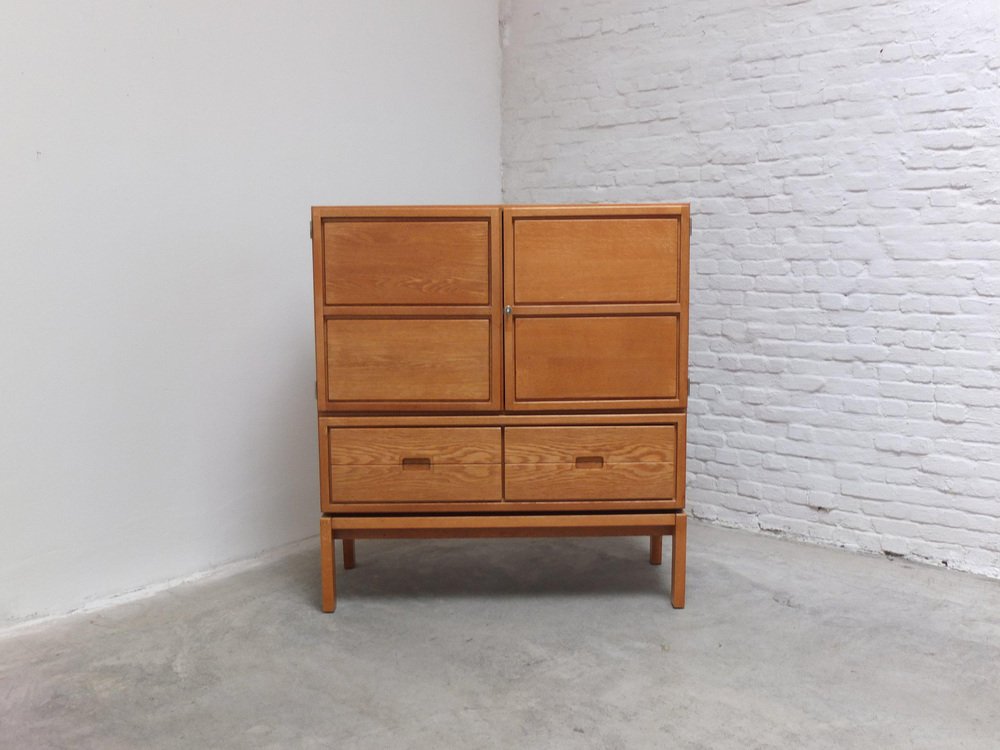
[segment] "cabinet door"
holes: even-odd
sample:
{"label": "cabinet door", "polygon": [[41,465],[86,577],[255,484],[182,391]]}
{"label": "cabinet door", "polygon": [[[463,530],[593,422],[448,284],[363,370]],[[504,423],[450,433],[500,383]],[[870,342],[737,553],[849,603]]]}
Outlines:
{"label": "cabinet door", "polygon": [[684,408],[687,396],[687,327],[689,210],[687,205],[651,206],[570,206],[509,208],[504,210],[505,328],[505,406],[511,410],[580,410]]}
{"label": "cabinet door", "polygon": [[500,410],[502,385],[500,215],[498,207],[329,207],[313,209],[313,233],[317,355],[317,396],[320,412],[365,411],[386,412]]}

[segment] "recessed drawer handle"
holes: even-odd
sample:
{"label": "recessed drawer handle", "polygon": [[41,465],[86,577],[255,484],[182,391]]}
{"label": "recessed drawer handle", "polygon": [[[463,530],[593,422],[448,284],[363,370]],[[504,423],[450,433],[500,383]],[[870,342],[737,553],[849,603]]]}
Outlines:
{"label": "recessed drawer handle", "polygon": [[431,466],[431,459],[424,457],[404,457],[402,460],[402,466],[403,470],[430,470]]}
{"label": "recessed drawer handle", "polygon": [[575,458],[575,468],[580,469],[589,469],[602,468],[604,464],[604,460],[602,456],[580,456]]}

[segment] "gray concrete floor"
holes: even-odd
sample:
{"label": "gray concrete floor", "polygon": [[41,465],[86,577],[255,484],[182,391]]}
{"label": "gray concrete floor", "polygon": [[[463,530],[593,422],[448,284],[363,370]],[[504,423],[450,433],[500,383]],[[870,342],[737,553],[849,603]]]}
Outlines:
{"label": "gray concrete floor", "polygon": [[75,617],[0,639],[0,748],[653,748],[1000,748],[1000,582],[692,523],[690,542],[687,610],[674,611],[667,602],[668,566],[650,567],[642,539],[385,541],[358,542],[358,568],[339,572],[338,612],[326,616],[318,610],[318,551],[301,552],[230,577],[181,586],[145,600]]}

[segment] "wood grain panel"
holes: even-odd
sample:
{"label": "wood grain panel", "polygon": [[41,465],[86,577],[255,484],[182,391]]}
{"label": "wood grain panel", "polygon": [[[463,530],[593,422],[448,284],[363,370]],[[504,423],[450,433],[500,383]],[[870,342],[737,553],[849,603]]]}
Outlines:
{"label": "wood grain panel", "polygon": [[504,445],[505,467],[505,499],[510,500],[563,500],[670,499],[674,497],[677,456],[677,434],[673,426],[644,426],[598,427],[577,426],[573,427],[515,427],[506,429]]}
{"label": "wood grain panel", "polygon": [[412,402],[416,401],[481,402],[489,401],[491,393],[491,348],[490,321],[485,319],[437,318],[379,318],[371,319],[331,318],[326,321],[327,365],[327,393],[329,401]]}
{"label": "wood grain panel", "polygon": [[661,217],[549,218],[515,218],[513,225],[514,303],[619,302],[675,302],[679,299],[680,245],[680,223],[677,218]]}
{"label": "wood grain panel", "polygon": [[539,414],[517,413],[449,415],[373,415],[358,416],[354,415],[320,416],[320,423],[329,427],[368,427],[439,426],[443,427],[474,426],[528,426],[613,425],[653,424],[683,425],[686,416],[681,412],[662,412],[656,413],[623,412],[592,414]]}
{"label": "wood grain panel", "polygon": [[674,463],[676,455],[676,429],[672,426],[631,426],[597,427],[581,426],[559,427],[513,427],[506,430],[504,446],[504,459],[507,464],[562,463],[574,463],[578,457],[599,456],[607,464],[634,463]]}
{"label": "wood grain panel", "polygon": [[425,468],[407,468],[402,465],[335,465],[330,467],[331,502],[338,502],[477,501],[500,501],[502,496],[501,464],[432,464]]}
{"label": "wood grain panel", "polygon": [[578,463],[533,463],[509,464],[505,466],[505,498],[512,501],[523,500],[583,500],[588,499],[603,500],[653,498],[666,499],[673,497],[675,483],[674,463],[638,463],[605,464],[598,467],[581,468]]}
{"label": "wood grain panel", "polygon": [[555,401],[675,399],[678,393],[678,317],[671,315],[617,315],[603,316],[514,317],[513,326],[513,351],[508,353],[508,366],[513,367],[514,394],[507,393],[509,403]]}
{"label": "wood grain panel", "polygon": [[442,464],[484,464],[501,462],[501,431],[499,427],[461,428],[335,428],[329,430],[329,462],[334,465],[361,464],[402,465],[403,460],[409,458],[427,458],[436,466]]}
{"label": "wood grain panel", "polygon": [[328,219],[323,222],[325,301],[327,305],[466,304],[486,305],[490,303],[490,219],[426,220],[384,217],[380,219]]}
{"label": "wood grain panel", "polygon": [[670,499],[606,500],[584,500],[568,501],[559,499],[546,501],[518,501],[504,500],[501,504],[494,501],[477,502],[451,501],[443,503],[434,501],[411,502],[397,501],[390,504],[377,502],[323,503],[320,510],[327,513],[359,512],[376,514],[389,513],[412,513],[416,514],[461,512],[472,513],[511,514],[509,513],[551,511],[555,513],[609,511],[637,511],[641,512],[675,510],[681,509],[683,505],[676,496]]}
{"label": "wood grain panel", "polygon": [[429,517],[388,515],[359,517],[340,515],[329,518],[333,537],[341,539],[404,538],[457,538],[535,537],[598,536],[633,536],[655,534],[673,534],[679,514],[644,513],[640,514],[561,515],[549,516],[532,513],[524,516],[510,515],[506,516],[490,515],[463,516],[455,515]]}

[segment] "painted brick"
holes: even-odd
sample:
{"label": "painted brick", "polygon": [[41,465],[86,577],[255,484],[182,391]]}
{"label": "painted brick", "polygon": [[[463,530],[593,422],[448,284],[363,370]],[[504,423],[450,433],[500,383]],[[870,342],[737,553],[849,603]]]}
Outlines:
{"label": "painted brick", "polygon": [[503,0],[503,198],[511,203],[691,201],[693,215],[688,491],[690,512],[711,521],[1000,576],[1000,104],[1000,8],[994,0],[915,0],[911,2],[704,0],[581,0],[575,3]]}

